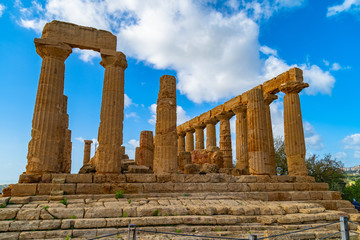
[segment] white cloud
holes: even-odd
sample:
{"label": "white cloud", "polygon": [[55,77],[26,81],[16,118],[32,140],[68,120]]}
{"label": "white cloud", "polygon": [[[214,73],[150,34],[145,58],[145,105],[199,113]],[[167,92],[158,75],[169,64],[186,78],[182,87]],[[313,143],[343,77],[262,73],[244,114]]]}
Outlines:
{"label": "white cloud", "polygon": [[347,157],[347,153],[345,152],[338,152],[334,154],[334,157],[339,160],[344,159]]}
{"label": "white cloud", "polygon": [[96,52],[97,51],[87,50],[73,49],[73,53],[74,53],[78,54],[80,59],[85,62],[89,63],[93,63],[93,59],[100,59],[100,53]]}
{"label": "white cloud", "polygon": [[[185,110],[180,106],[177,106],[177,125],[179,125],[191,119],[191,117],[187,115]],[[156,123],[156,112],[157,104],[152,104],[149,108],[151,113],[151,117],[148,121],[149,124],[155,125]]]}
{"label": "white cloud", "polygon": [[304,124],[304,128],[305,142],[308,148],[309,148],[316,151],[321,150],[324,148],[324,144],[322,143],[322,139],[320,135],[315,131],[315,129],[310,123],[305,121]]}
{"label": "white cloud", "polygon": [[129,112],[131,113],[126,113],[125,116],[125,118],[138,118],[139,117],[136,112]]}
{"label": "white cloud", "polygon": [[135,103],[134,104],[131,98],[126,94],[124,94],[124,107],[127,108],[131,106],[132,105],[134,105],[136,107],[139,105]]}
{"label": "white cloud", "polygon": [[0,4],[0,18],[2,16],[6,8],[3,4]]}
{"label": "white cloud", "polygon": [[345,142],[345,149],[351,149],[360,151],[360,134],[358,133],[356,133],[345,137],[342,141],[344,144]]}
{"label": "white cloud", "polygon": [[316,65],[312,65],[304,64],[299,67],[303,69],[303,72],[304,80],[311,86],[305,89],[305,93],[309,95],[315,95],[319,93],[324,94],[331,95],[331,93],[335,83],[335,78],[327,71],[322,70],[321,68]]}
{"label": "white cloud", "polygon": [[139,141],[135,140],[136,139],[132,139],[128,141],[128,144],[132,146],[134,148],[139,147]]}
{"label": "white cloud", "polygon": [[284,135],[284,128],[283,109],[283,103],[279,96],[279,99],[274,101],[270,106],[271,119],[272,123],[273,135],[274,138],[279,137],[283,137]]}
{"label": "white cloud", "polygon": [[269,48],[268,46],[261,46],[259,50],[261,52],[266,55],[272,55],[277,56],[277,50]]}
{"label": "white cloud", "polygon": [[354,11],[355,12],[360,10],[360,0],[343,0],[345,1],[341,4],[329,7],[328,6],[327,17],[328,17],[336,15],[343,12],[350,12]]}
{"label": "white cloud", "polygon": [[329,66],[330,64],[330,62],[324,59],[323,62],[325,65],[325,66]]}
{"label": "white cloud", "polygon": [[84,142],[84,138],[80,137],[76,137],[75,140],[77,140],[81,142]]}
{"label": "white cloud", "polygon": [[134,159],[135,157],[135,151],[136,147],[139,147],[139,141],[134,139],[130,139],[126,145],[126,153],[129,157],[129,159]]}

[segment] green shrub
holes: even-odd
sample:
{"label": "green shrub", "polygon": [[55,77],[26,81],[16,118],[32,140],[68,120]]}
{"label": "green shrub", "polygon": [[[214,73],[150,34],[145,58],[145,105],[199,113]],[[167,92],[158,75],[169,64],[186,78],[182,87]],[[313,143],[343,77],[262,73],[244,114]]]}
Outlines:
{"label": "green shrub", "polygon": [[68,205],[67,200],[65,197],[64,199],[59,202],[63,204],[66,206]]}
{"label": "green shrub", "polygon": [[118,191],[116,191],[115,194],[116,199],[124,198],[123,194],[125,193],[121,190]]}
{"label": "green shrub", "polygon": [[124,214],[121,216],[125,218],[126,216],[127,218],[127,212],[126,211],[122,213]]}

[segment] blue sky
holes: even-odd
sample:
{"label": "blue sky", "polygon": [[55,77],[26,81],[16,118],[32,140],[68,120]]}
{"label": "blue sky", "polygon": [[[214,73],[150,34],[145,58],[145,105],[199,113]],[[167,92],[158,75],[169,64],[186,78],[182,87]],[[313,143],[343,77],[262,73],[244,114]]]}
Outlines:
{"label": "blue sky", "polygon": [[[313,0],[214,1],[168,0],[158,1],[122,0],[52,0],[42,1],[0,0],[0,26],[2,30],[0,41],[0,71],[1,75],[0,100],[1,107],[0,124],[0,183],[16,182],[20,173],[25,172],[27,148],[30,139],[31,123],[42,59],[36,54],[33,39],[41,36],[41,31],[45,23],[55,19],[112,31],[118,38],[117,49],[127,54],[128,66],[125,72],[125,85],[126,101],[124,127],[124,145],[129,156],[134,158],[134,149],[138,144],[140,132],[144,130],[154,130],[155,108],[160,76],[164,74],[174,75],[177,79],[178,123],[182,123],[243,92],[295,66],[304,70],[304,79],[311,86],[302,92],[301,97],[307,152],[321,155],[330,153],[347,166],[360,165],[360,110],[358,93],[360,70],[357,58],[360,54],[360,0],[317,1]],[[83,154],[83,139],[96,139],[98,131],[104,70],[100,63],[99,53],[75,49],[66,62],[65,93],[68,97],[68,109],[73,146],[72,159],[72,171],[77,172],[81,166]],[[283,136],[282,94],[271,106],[274,136]],[[231,123],[234,130],[234,118]]]}

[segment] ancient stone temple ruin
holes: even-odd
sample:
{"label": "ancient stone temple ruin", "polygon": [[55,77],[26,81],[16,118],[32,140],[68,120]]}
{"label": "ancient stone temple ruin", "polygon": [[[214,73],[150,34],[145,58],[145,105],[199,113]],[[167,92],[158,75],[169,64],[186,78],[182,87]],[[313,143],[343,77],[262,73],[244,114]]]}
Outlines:
{"label": "ancient stone temple ruin", "polygon": [[[339,192],[329,191],[327,183],[316,183],[313,178],[308,176],[305,160],[306,151],[299,93],[309,85],[304,82],[302,69],[293,68],[269,80],[182,124],[177,126],[176,78],[166,75],[161,77],[157,103],[155,132],[143,130],[140,135],[140,145],[136,151],[135,161],[128,158],[123,143],[124,95],[125,70],[127,66],[126,55],[116,50],[116,37],[109,32],[58,21],[46,23],[41,38],[34,39],[36,51],[43,60],[33,116],[31,135],[28,151],[26,171],[19,177],[19,182],[4,189],[0,204],[5,207],[0,208],[0,236],[11,235],[15,239],[44,238],[90,237],[117,231],[131,223],[146,227],[150,226],[159,230],[177,230],[173,226],[187,226],[182,231],[215,231],[211,227],[233,232],[242,231],[252,224],[254,230],[285,230],[298,224],[333,221],[341,214],[354,213],[350,202],[342,200]],[[71,132],[68,128],[70,117],[67,113],[67,98],[64,94],[64,83],[65,61],[72,52],[72,48],[90,49],[101,53],[101,64],[105,69],[98,140],[99,144],[92,159],[90,154],[92,141],[85,139],[83,165],[79,174],[71,173]],[[270,109],[270,104],[276,99],[279,92],[283,92],[285,143],[289,176],[277,176]],[[236,139],[231,138],[230,121],[236,117]],[[235,141],[236,156],[233,156],[232,141]],[[1,221],[14,218],[17,222]],[[7,207],[10,202],[18,207]],[[219,123],[219,134],[215,131]],[[358,219],[358,214],[352,217]]]}

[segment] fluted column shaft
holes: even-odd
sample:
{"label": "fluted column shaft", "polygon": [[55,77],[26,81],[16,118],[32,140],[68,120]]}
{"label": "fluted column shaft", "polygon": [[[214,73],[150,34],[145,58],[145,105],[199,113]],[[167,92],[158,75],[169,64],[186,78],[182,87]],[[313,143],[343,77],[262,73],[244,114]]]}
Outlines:
{"label": "fluted column shaft", "polygon": [[185,130],[186,132],[186,142],[185,151],[188,152],[192,152],[194,149],[194,135],[195,129],[190,127]]}
{"label": "fluted column shaft", "polygon": [[153,169],[154,156],[154,145],[153,132],[151,131],[142,131],[140,135],[140,140],[139,155],[138,159],[139,161],[139,165],[143,165],[148,167],[151,169]]}
{"label": "fluted column shaft", "polygon": [[206,126],[203,122],[194,125],[195,131],[195,150],[204,149],[204,129]]}
{"label": "fluted column shaft", "polygon": [[294,176],[299,175],[306,176],[308,175],[308,171],[306,167],[305,158],[306,153],[305,144],[305,140],[302,119],[300,102],[299,93],[302,89],[309,86],[307,83],[300,82],[293,81],[282,84],[279,89],[285,93],[283,102],[284,104],[284,122],[285,144],[285,150],[287,158],[288,168],[288,174]]}
{"label": "fluted column shaft", "polygon": [[271,103],[278,98],[275,94],[268,94],[264,95],[265,106],[266,122],[267,133],[268,137],[269,155],[269,167],[270,175],[276,175],[276,167],[275,152],[273,135],[272,126],[270,107]]}
{"label": "fluted column shaft", "polygon": [[185,137],[186,133],[184,132],[179,132],[178,135],[178,155],[180,152],[184,152],[185,150]]}
{"label": "fluted column shaft", "polygon": [[72,51],[70,46],[63,44],[46,44],[35,41],[36,51],[43,59],[40,76],[34,111],[32,124],[31,139],[29,143],[27,156],[28,162],[26,169],[26,173],[42,173],[61,172],[63,148],[61,148],[61,143],[65,138],[62,124],[63,116],[62,110],[64,98],[63,98],[65,66],[64,62]]}
{"label": "fluted column shaft", "polygon": [[84,140],[85,145],[84,146],[84,152],[83,165],[89,164],[87,163],[90,161],[91,151],[91,145],[93,141],[91,140]]}
{"label": "fluted column shaft", "polygon": [[174,76],[165,75],[160,78],[160,88],[157,101],[157,113],[156,117],[155,138],[154,170],[155,174],[168,173],[172,173],[177,171],[177,131],[176,127],[177,115],[176,110],[177,106],[176,101],[176,80]]}
{"label": "fluted column shaft", "polygon": [[61,133],[60,142],[59,157],[60,157],[59,161],[62,163],[61,170],[62,173],[70,173],[71,171],[71,152],[72,148],[71,137],[71,132],[68,128],[69,124],[69,116],[67,113],[67,96],[63,95],[63,100],[61,126],[62,130]]}
{"label": "fluted column shaft", "polygon": [[237,158],[236,168],[240,170],[244,174],[249,174],[249,162],[248,151],[247,130],[247,118],[246,120],[247,114],[246,115],[247,109],[246,105],[241,105],[233,109],[233,111],[236,115],[236,160]]}
{"label": "fluted column shaft", "polygon": [[212,118],[210,119],[204,121],[204,122],[206,126],[206,148],[208,149],[212,147],[216,147],[216,125],[218,121],[216,118]]}
{"label": "fluted column shaft", "polygon": [[120,173],[121,169],[121,147],[123,140],[123,117],[124,101],[124,72],[127,67],[126,55],[117,51],[115,55],[102,55],[102,60],[100,64],[105,68],[105,72],[103,90],[101,109],[100,122],[98,136],[99,146],[97,150],[96,169],[98,173]]}
{"label": "fluted column shaft", "polygon": [[224,168],[233,168],[232,159],[232,146],[231,135],[230,120],[234,113],[230,112],[222,112],[215,117],[219,120],[220,120],[220,139],[219,143],[221,152],[222,151],[223,155],[223,159],[224,165],[223,163]]}
{"label": "fluted column shaft", "polygon": [[264,101],[262,88],[254,88],[248,92],[247,97],[248,97],[247,110],[248,141],[249,166],[249,170],[251,175],[262,175],[269,174],[269,157],[268,144],[266,122],[265,106]]}

